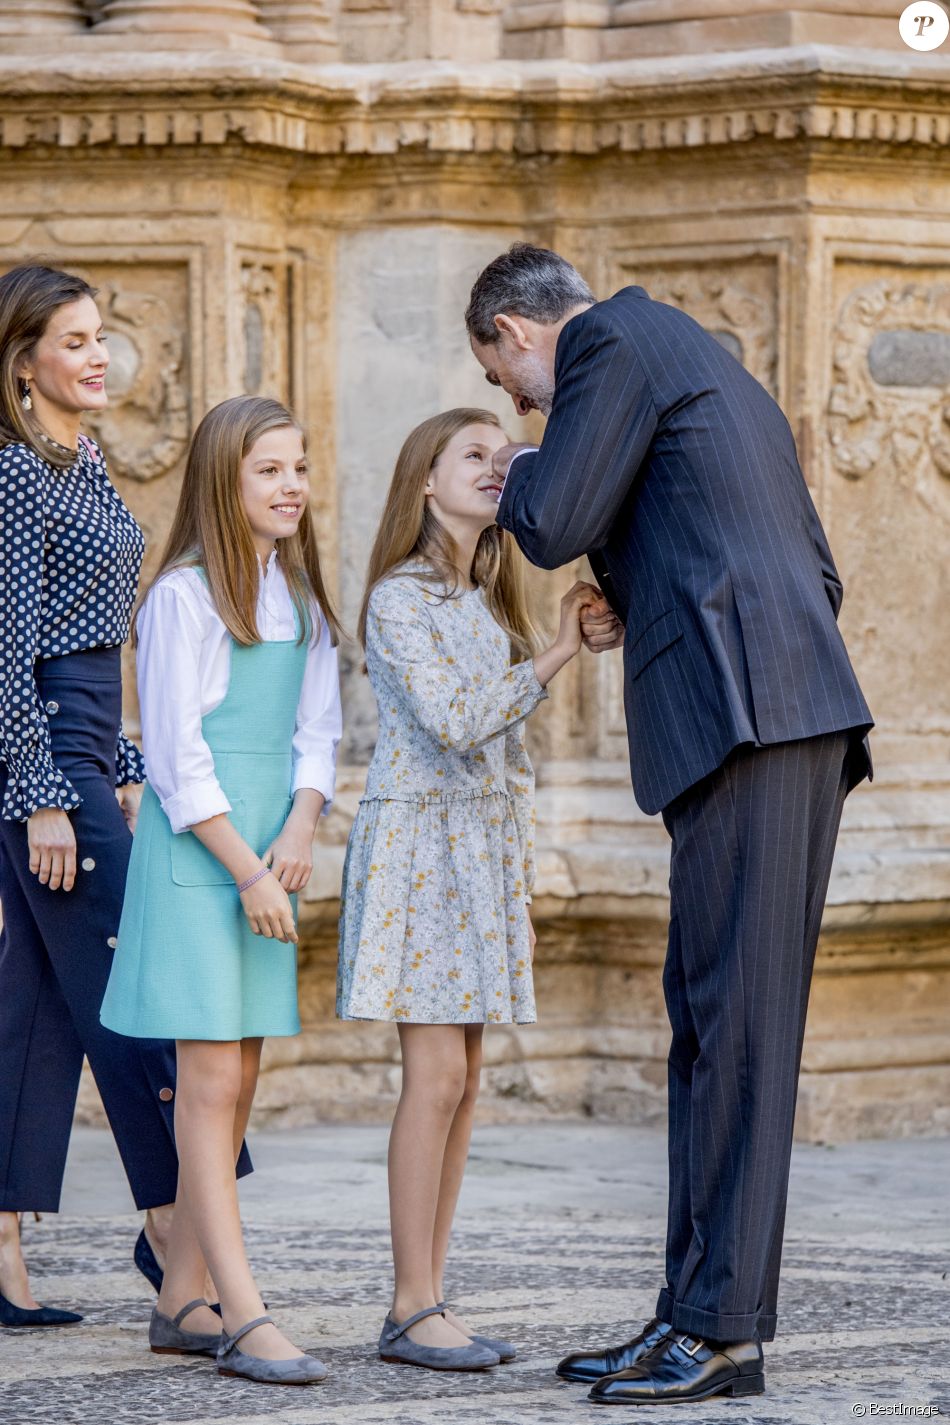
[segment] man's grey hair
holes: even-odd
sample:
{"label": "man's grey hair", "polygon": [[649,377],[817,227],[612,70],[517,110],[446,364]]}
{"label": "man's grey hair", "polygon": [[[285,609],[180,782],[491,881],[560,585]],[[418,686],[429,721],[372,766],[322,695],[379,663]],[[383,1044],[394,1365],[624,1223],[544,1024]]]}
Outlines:
{"label": "man's grey hair", "polygon": [[474,283],[465,317],[468,335],[481,345],[495,344],[501,335],[495,324],[495,314],[517,315],[548,325],[559,321],[571,310],[581,305],[594,303],[596,299],[588,285],[577,271],[567,260],[550,250],[519,242],[495,259],[483,270]]}

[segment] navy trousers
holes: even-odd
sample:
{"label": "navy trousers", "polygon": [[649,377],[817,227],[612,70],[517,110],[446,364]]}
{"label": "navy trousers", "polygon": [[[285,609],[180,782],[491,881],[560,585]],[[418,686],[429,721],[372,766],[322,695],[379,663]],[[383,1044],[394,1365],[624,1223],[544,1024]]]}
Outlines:
{"label": "navy trousers", "polygon": [[[125,1038],[103,1027],[99,1020],[122,904],[131,838],[115,796],[115,752],[121,713],[121,672],[118,648],[85,651],[36,662],[34,676],[48,716],[54,761],[80,794],[83,804],[69,815],[77,838],[77,879],[72,892],[52,891],[30,872],[26,824],[0,820],[0,898],[4,922],[0,945],[0,1210],[57,1211],[83,1056],[88,1057],[137,1206],[144,1209],[175,1201],[178,1168],[173,1123],[176,1071],[174,1042]],[[7,769],[0,763],[0,797],[6,787]],[[238,1173],[251,1170],[244,1150]]]}
{"label": "navy trousers", "polygon": [[773,746],[737,748],[719,769],[671,803],[662,814],[672,838],[671,921],[663,987],[673,1035],[669,1059],[669,1204],[665,1286],[658,1299],[657,1315],[678,1330],[721,1341],[773,1339],[794,1117],[810,981],[840,819],[857,751],[848,733],[836,733]]}

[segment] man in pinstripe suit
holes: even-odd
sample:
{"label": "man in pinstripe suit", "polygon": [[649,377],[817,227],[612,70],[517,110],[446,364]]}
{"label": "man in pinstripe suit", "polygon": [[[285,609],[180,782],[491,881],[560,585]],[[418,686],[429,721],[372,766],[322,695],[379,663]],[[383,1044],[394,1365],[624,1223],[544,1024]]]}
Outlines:
{"label": "man in pinstripe suit", "polygon": [[502,491],[497,518],[535,565],[553,569],[586,554],[608,602],[590,611],[585,632],[593,650],[623,645],[625,703],[635,798],[647,813],[661,812],[672,839],[671,919],[663,985],[673,1034],[669,1060],[669,1205],[665,1280],[653,1320],[623,1346],[571,1355],[557,1367],[561,1377],[592,1383],[591,1399],[604,1403],[669,1402],[758,1393],[765,1387],[761,1342],[773,1339],[793,1122],[811,972],[844,797],[871,770],[865,735],[873,723],[836,624],[843,591],[783,413],[761,385],[692,318],[631,286],[599,304],[573,266],[552,252],[518,243],[479,275],[465,316],[472,347],[490,382],[507,390],[522,416],[534,407],[550,416],[541,447],[507,446],[495,459]]}

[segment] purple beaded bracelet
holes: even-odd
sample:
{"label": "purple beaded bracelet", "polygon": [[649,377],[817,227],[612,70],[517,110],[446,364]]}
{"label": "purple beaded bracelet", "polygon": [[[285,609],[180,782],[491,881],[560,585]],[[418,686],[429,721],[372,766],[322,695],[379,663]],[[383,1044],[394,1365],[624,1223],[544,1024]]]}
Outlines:
{"label": "purple beaded bracelet", "polygon": [[259,870],[253,875],[242,883],[237,885],[238,893],[242,893],[258,881],[265,875],[270,873],[270,867],[265,866]]}

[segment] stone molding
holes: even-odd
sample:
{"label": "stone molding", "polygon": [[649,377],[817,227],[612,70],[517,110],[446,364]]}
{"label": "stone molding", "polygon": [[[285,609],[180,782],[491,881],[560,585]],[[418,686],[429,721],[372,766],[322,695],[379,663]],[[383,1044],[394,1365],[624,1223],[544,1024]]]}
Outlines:
{"label": "stone molding", "polygon": [[535,64],[490,63],[465,69],[449,62],[307,66],[231,51],[224,54],[138,55],[134,85],[130,84],[125,56],[93,53],[94,39],[78,35],[76,52],[53,61],[41,56],[0,58],[0,80],[6,97],[0,123],[0,148],[64,148],[238,145],[322,156],[417,154],[607,155],[798,142],[863,145],[879,152],[916,148],[931,151],[950,147],[950,110],[946,102],[950,63],[944,60],[906,72],[882,70],[880,55],[813,48],[743,58],[710,56],[701,61],[583,65],[565,61]]}

